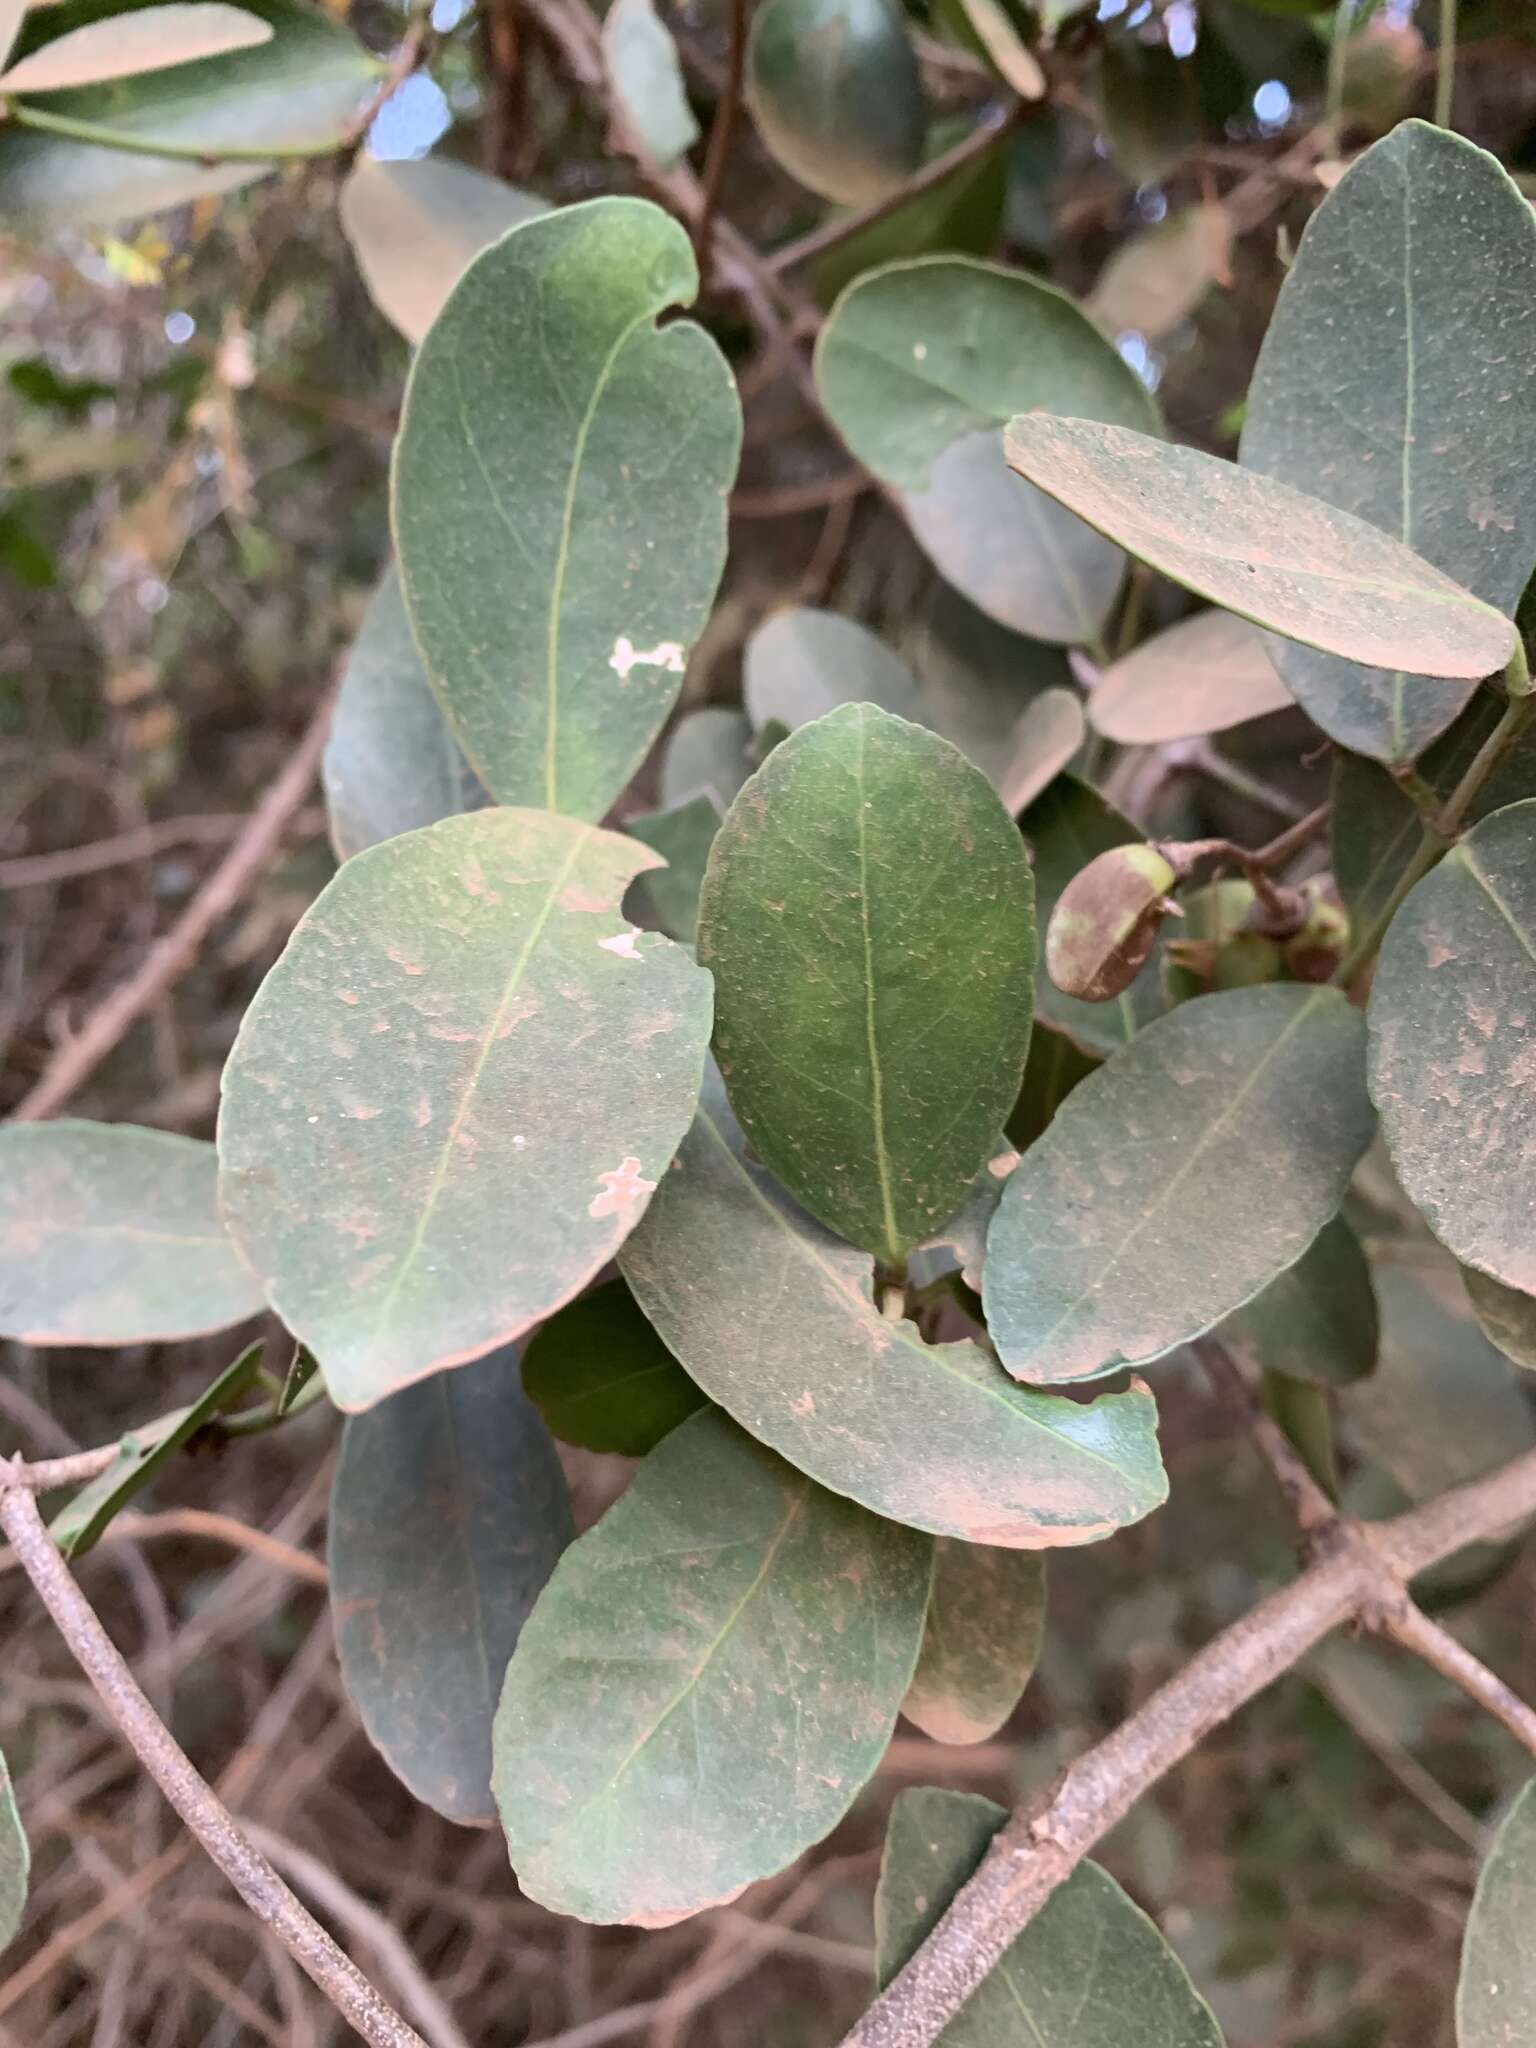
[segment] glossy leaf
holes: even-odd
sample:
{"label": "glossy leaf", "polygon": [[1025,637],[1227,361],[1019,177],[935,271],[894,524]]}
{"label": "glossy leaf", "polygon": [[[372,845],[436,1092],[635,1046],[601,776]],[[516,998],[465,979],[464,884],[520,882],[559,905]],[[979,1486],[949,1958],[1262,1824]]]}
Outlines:
{"label": "glossy leaf", "polygon": [[1004,1726],[1034,1671],[1044,1627],[1047,1592],[1045,1560],[1038,1553],[939,1539],[935,1540],[934,1573],[918,1666],[902,1706],[903,1715],[937,1742],[967,1745],[985,1740]]}
{"label": "glossy leaf", "polygon": [[867,704],[844,706],[786,739],[736,799],[712,848],[700,909],[699,959],[716,977],[716,1052],[735,1110],[758,1153],[819,1220],[879,1256],[896,1260],[949,1215],[988,1156],[1018,1091],[1027,1050],[1034,943],[1030,876],[1019,834],[983,776],[945,741]]}
{"label": "glossy leaf", "polygon": [[488,809],[393,839],[346,862],[306,915],[249,1009],[225,1072],[219,1136],[224,1214],[287,1325],[316,1353],[336,1404],[351,1411],[508,1341],[581,1290],[632,1228],[693,1112],[710,1018],[709,981],[671,941],[634,932],[616,913],[626,883],[656,859],[634,841],[546,813]]}
{"label": "glossy leaf", "polygon": [[1398,1177],[1434,1232],[1462,1262],[1520,1290],[1536,1290],[1536,1241],[1529,1224],[1536,1202],[1536,1097],[1530,1081],[1531,1031],[1536,1014],[1536,799],[1497,811],[1478,824],[1412,892],[1394,919],[1382,947],[1370,1002],[1371,1088]]}
{"label": "glossy leaf", "polygon": [[695,294],[698,273],[686,234],[677,222],[645,201],[609,197],[527,222],[470,263],[422,343],[409,380],[394,469],[394,525],[406,602],[431,683],[473,768],[497,801],[599,818],[648,752],[676,696],[689,649],[711,607],[725,557],[725,500],[740,450],[740,410],[732,377],[714,342],[693,322],[657,318]]}
{"label": "glossy leaf", "polygon": [[195,1401],[124,1435],[114,1462],[78,1491],[50,1523],[50,1532],[66,1560],[79,1558],[94,1546],[115,1516],[154,1478],[154,1474],[214,1418],[233,1405],[254,1381],[262,1360],[263,1344],[253,1344],[219,1374]]}
{"label": "glossy leaf", "polygon": [[751,772],[752,729],[746,714],[732,707],[708,706],[684,715],[670,735],[661,761],[660,790],[663,807],[672,809],[703,792],[713,797],[722,815]]}
{"label": "glossy leaf", "polygon": [[216,1154],[207,1143],[138,1127],[62,1120],[0,1128],[0,1334],[31,1345],[120,1345],[197,1336],[240,1322],[264,1306],[262,1288],[235,1251],[218,1216]]}
{"label": "glossy leaf", "polygon": [[0,74],[0,90],[10,94],[33,94],[98,84],[261,45],[272,39],[272,24],[224,0],[166,0],[162,3],[119,13],[66,31]]}
{"label": "glossy leaf", "polygon": [[415,1796],[452,1821],[489,1825],[497,1817],[490,1789],[492,1723],[505,1670],[527,1616],[573,1533],[563,1471],[548,1433],[520,1386],[516,1351],[508,1346],[461,1370],[407,1389],[346,1422],[330,1505],[328,1548],[331,1607],[342,1676],[371,1742]]}
{"label": "glossy leaf", "polygon": [[1227,280],[1232,233],[1227,211],[1217,202],[1199,202],[1172,211],[1159,223],[1121,244],[1110,258],[1086,303],[1086,309],[1111,339],[1129,331],[1153,341],[1162,338],[1195,313],[1213,285]]}
{"label": "glossy leaf", "polygon": [[[940,2037],[944,2048],[1085,2048],[1222,2048],[1221,2030],[1178,1959],[1151,1919],[1095,1864],[1086,1861],[1076,1868],[1007,1951]],[[892,1807],[875,1906],[878,1978],[883,1987],[892,1979],[933,1929],[964,1882],[971,1876],[1007,1814],[982,1797],[925,1787],[904,1791]]]}
{"label": "glossy leaf", "polygon": [[666,865],[649,870],[636,880],[631,901],[641,921],[690,946],[695,940],[700,893],[711,847],[720,827],[722,812],[711,794],[703,793],[667,810],[633,816],[625,821],[625,831],[661,856]]}
{"label": "glossy leaf", "polygon": [[26,1905],[30,1867],[30,1848],[17,1806],[13,1783],[4,1756],[0,1754],[0,1951],[4,1950],[18,1930]]}
{"label": "glossy leaf", "polygon": [[832,1828],[878,1765],[915,1663],[929,1588],[930,1545],[816,1486],[713,1411],[684,1422],[642,1465],[631,1488],[563,1558],[524,1631],[509,1668],[495,1727],[495,1792],[521,1890],[548,1907],[599,1922],[665,1923],[734,1897],[747,1883],[781,1869]]}
{"label": "glossy leaf", "polygon": [[1227,1341],[1248,1349],[1264,1371],[1322,1386],[1347,1385],[1373,1372],[1379,1349],[1379,1317],[1369,1264],[1351,1225],[1340,1215],[1326,1224],[1300,1258],[1221,1325],[1219,1334]]}
{"label": "glossy leaf", "polygon": [[1093,421],[1033,415],[1014,419],[1004,437],[1009,464],[1106,535],[1177,582],[1257,625],[1336,654],[1429,675],[1481,677],[1505,666],[1515,638],[1510,622],[1375,527],[1273,480],[1201,452]]}
{"label": "glossy leaf", "polygon": [[928,723],[920,710],[918,686],[905,662],[866,627],[832,612],[796,605],[772,614],[749,637],[744,654],[744,701],[753,726],[759,730],[776,719],[792,731],[842,705],[864,702],[917,723]]}
{"label": "glossy leaf", "polygon": [[854,283],[837,302],[817,343],[816,372],[823,403],[852,453],[899,493],[915,535],[945,577],[993,619],[1041,640],[1070,643],[1094,639],[1119,589],[1124,565],[1120,553],[1008,474],[1000,458],[998,431],[1012,414],[1042,407],[1156,432],[1157,414],[1146,388],[1068,296],[1017,271],[950,257],[892,265]]}
{"label": "glossy leaf", "polygon": [[1469,1302],[1482,1332],[1505,1356],[1522,1367],[1536,1371],[1536,1297],[1509,1287],[1474,1268],[1465,1267],[1463,1277]]}
{"label": "glossy leaf", "polygon": [[447,157],[384,161],[362,152],[356,159],[338,194],[340,219],[375,304],[411,344],[420,342],[468,263],[507,231],[550,210],[546,201]]}
{"label": "glossy leaf", "polygon": [[613,95],[653,158],[664,169],[672,167],[700,137],[700,130],[688,101],[680,58],[674,38],[658,16],[653,0],[614,0],[603,23],[602,42],[605,68]]}
{"label": "glossy leaf", "polygon": [[[70,90],[47,98],[47,112],[112,128],[135,141],[154,139],[203,148],[215,159],[222,149],[325,149],[339,145],[376,88],[383,69],[346,28],[301,0],[242,0],[242,10],[272,28],[271,38],[258,45],[139,76]],[[8,125],[0,141],[0,214],[33,230],[117,222],[206,195],[232,191],[270,172],[272,164],[169,158],[99,146]],[[26,61],[69,32],[98,18],[92,0],[64,0],[28,11],[16,45],[17,62]]]}
{"label": "glossy leaf", "polygon": [[1289,706],[1294,702],[1265,650],[1263,639],[1251,624],[1224,611],[1211,608],[1162,631],[1104,670],[1089,699],[1089,718],[1103,736],[1125,744],[1154,745],[1220,731]]}
{"label": "glossy leaf", "polygon": [[[1144,835],[1089,785],[1064,775],[1031,804],[1021,820],[1021,829],[1033,858],[1037,925],[1044,932],[1067,884],[1093,859],[1113,846],[1142,843]],[[1129,1042],[1141,1026],[1163,1009],[1155,953],[1127,990],[1110,1002],[1088,1002],[1062,993],[1049,978],[1042,958],[1036,972],[1035,1000],[1038,1016],[1066,1033],[1078,1046],[1091,1053],[1107,1053]]]}
{"label": "glossy leaf", "polygon": [[916,168],[921,157],[928,116],[919,67],[901,13],[887,0],[769,0],[754,16],[747,60],[747,91],[760,135],[776,159],[810,190],[845,205],[861,206],[884,198]]}
{"label": "glossy leaf", "polygon": [[1536,1950],[1530,1934],[1536,1919],[1536,1781],[1528,1780],[1500,1824],[1480,1873],[1466,1929],[1456,1999],[1457,2048],[1518,2048],[1519,2043],[1536,2037]]}
{"label": "glossy leaf", "polygon": [[929,1347],[911,1322],[883,1319],[873,1300],[869,1259],[825,1233],[749,1158],[721,1090],[710,1080],[694,1126],[620,1263],[646,1315],[704,1393],[819,1482],[896,1521],[965,1540],[1028,1549],[1094,1541],[1159,1506],[1167,1484],[1156,1453],[1156,1407],[1144,1389],[1103,1396],[1088,1406],[1017,1387],[989,1356],[969,1341]]}
{"label": "glossy leaf", "polygon": [[591,1451],[643,1457],[706,1400],[665,1346],[621,1280],[602,1285],[563,1308],[539,1329],[527,1346],[522,1372],[525,1390],[551,1430],[562,1441]]}
{"label": "glossy leaf", "polygon": [[1010,1179],[989,1234],[983,1290],[989,1328],[1004,1365],[1039,1386],[1086,1379],[1157,1358],[1242,1306],[1297,1259],[1338,1207],[1374,1123],[1364,1087],[1363,1024],[1338,989],[1284,985],[1235,990],[1195,999],[1148,1027],[1077,1088]]}
{"label": "glossy leaf", "polygon": [[[1536,225],[1529,205],[1494,157],[1444,129],[1410,120],[1360,157],[1313,215],[1282,289],[1251,384],[1241,457],[1244,467],[1297,487],[1394,535],[1497,609],[1512,613],[1536,558],[1536,341],[1523,310],[1536,293]],[[1314,719],[1340,744],[1382,760],[1409,760],[1450,723],[1472,695],[1467,684],[1419,681],[1419,675],[1468,676],[1468,669],[1356,668],[1291,647],[1274,650],[1283,676]]]}
{"label": "glossy leaf", "polygon": [[321,767],[332,843],[340,860],[398,834],[485,805],[485,793],[467,764],[432,693],[413,640],[396,573],[390,569],[371,600],[350,653]]}

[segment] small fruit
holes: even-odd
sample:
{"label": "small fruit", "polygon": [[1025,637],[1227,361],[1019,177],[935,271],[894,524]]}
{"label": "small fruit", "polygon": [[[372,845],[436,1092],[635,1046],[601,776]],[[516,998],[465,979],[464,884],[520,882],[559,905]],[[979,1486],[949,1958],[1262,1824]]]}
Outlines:
{"label": "small fruit", "polygon": [[1178,879],[1174,867],[1154,844],[1129,844],[1106,850],[1082,869],[1066,887],[1053,910],[1046,933],[1045,958],[1051,981],[1065,994],[1089,1001],[1107,1001],[1120,994],[1131,982],[1149,955],[1164,917],[1174,907],[1168,893]]}
{"label": "small fruit", "polygon": [[1252,886],[1242,879],[1230,879],[1211,884],[1186,900],[1186,930],[1168,944],[1168,987],[1171,1000],[1183,1000],[1203,992],[1253,986],[1282,978],[1282,947],[1264,928],[1265,913]]}
{"label": "small fruit", "polygon": [[1307,920],[1283,947],[1287,972],[1298,981],[1317,983],[1329,981],[1347,954],[1351,940],[1351,924],[1332,877],[1325,875],[1313,878],[1301,886],[1307,906]]}

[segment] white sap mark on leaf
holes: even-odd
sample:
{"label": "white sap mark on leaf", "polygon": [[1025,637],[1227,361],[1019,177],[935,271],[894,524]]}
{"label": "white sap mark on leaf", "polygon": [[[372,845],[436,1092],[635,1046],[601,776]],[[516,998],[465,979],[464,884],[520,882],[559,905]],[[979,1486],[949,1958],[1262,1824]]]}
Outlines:
{"label": "white sap mark on leaf", "polygon": [[915,360],[921,362],[926,360],[928,351],[925,343],[919,342],[913,345],[913,356]]}
{"label": "white sap mark on leaf", "polygon": [[682,674],[685,666],[684,651],[680,643],[665,641],[648,650],[637,649],[627,635],[619,635],[608,663],[622,682],[627,680],[633,668],[637,666],[659,667],[676,674]]}
{"label": "white sap mark on leaf", "polygon": [[624,933],[598,941],[600,948],[611,952],[623,958],[639,960],[641,956],[637,950],[637,941],[640,935],[638,928],[632,928]]}
{"label": "white sap mark on leaf", "polygon": [[639,1159],[631,1155],[625,1157],[618,1168],[601,1173],[598,1178],[602,1188],[589,1205],[589,1216],[598,1219],[620,1213],[657,1185],[641,1176]]}

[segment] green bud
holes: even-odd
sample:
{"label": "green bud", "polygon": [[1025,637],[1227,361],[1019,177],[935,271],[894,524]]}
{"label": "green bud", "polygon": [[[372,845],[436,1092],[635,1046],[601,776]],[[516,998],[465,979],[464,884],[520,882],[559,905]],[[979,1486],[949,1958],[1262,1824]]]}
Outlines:
{"label": "green bud", "polygon": [[1107,1001],[1119,995],[1132,981],[1150,953],[1164,916],[1172,908],[1168,893],[1178,879],[1172,865],[1155,845],[1130,843],[1101,853],[1075,876],[1059,898],[1048,924],[1045,943],[1046,966],[1053,984],[1065,994],[1089,1001]]}

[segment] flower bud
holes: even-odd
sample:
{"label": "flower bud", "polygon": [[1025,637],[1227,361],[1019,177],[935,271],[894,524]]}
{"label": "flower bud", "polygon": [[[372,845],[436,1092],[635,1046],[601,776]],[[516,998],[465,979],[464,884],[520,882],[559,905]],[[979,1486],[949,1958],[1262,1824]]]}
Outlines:
{"label": "flower bud", "polygon": [[1055,905],[1046,933],[1045,958],[1050,979],[1063,993],[1088,1001],[1108,1001],[1126,989],[1148,957],[1164,915],[1172,908],[1168,893],[1177,880],[1174,868],[1158,848],[1150,844],[1127,844],[1102,852],[1073,878]]}

